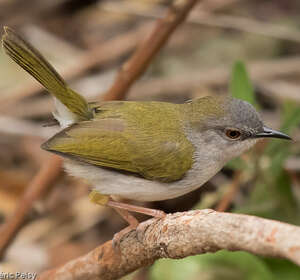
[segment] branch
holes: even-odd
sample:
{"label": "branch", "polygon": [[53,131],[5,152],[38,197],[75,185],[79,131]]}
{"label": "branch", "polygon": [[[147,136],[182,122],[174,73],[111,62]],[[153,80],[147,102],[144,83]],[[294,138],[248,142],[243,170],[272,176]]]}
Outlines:
{"label": "branch", "polygon": [[[300,42],[300,33],[297,29],[289,27],[248,18],[222,14],[219,13],[215,15],[211,12],[215,12],[239,0],[233,0],[217,1],[207,0],[201,2],[197,10],[196,8],[186,22],[190,23],[225,29],[229,29],[261,35],[281,40],[287,40],[293,42]],[[142,11],[133,6],[129,6],[125,3],[106,2],[101,7],[106,10],[125,13],[131,15],[135,15],[150,18],[160,18],[164,9],[160,6],[158,6],[154,9],[150,11]]]}
{"label": "branch", "polygon": [[286,258],[300,265],[300,227],[252,216],[237,214],[217,212],[213,210],[207,209],[171,214],[160,220],[152,219],[140,224],[136,231],[130,231],[121,241],[120,245],[122,256],[118,255],[113,249],[111,240],[85,255],[57,268],[44,273],[37,279],[42,280],[63,280],[96,279],[107,280],[116,279],[144,266],[150,265],[159,258],[169,258],[178,259],[193,255],[214,252],[223,249],[232,251],[243,250],[257,255]]}
{"label": "branch", "polygon": [[[218,66],[210,69],[206,69],[205,71],[185,74],[175,75],[171,77],[163,78],[153,78],[136,84],[132,91],[130,93],[129,100],[135,100],[144,98],[153,98],[160,95],[181,96],[183,92],[193,91],[201,86],[223,86],[227,84],[230,77],[229,67]],[[263,60],[250,63],[247,65],[251,76],[255,83],[259,82],[265,84],[267,80],[274,79],[269,83],[275,83],[274,77],[291,75],[299,73],[300,65],[300,55],[291,57],[268,60]]]}
{"label": "branch", "polygon": [[57,156],[51,156],[50,159],[44,162],[40,170],[32,180],[25,192],[18,207],[15,212],[9,220],[4,224],[0,228],[0,258],[2,258],[6,250],[22,227],[25,222],[26,218],[32,207],[35,201],[43,195],[54,183],[62,172],[61,165],[62,160]]}
{"label": "branch", "polygon": [[180,3],[171,6],[165,17],[161,19],[158,19],[156,25],[148,37],[139,47],[134,54],[123,66],[121,70],[116,78],[115,82],[108,92],[107,95],[117,100],[124,90],[127,91],[133,83],[136,80],[142,75],[154,57],[170,37],[175,30],[178,25],[183,22],[191,10],[199,0],[186,0],[184,1],[174,1]]}

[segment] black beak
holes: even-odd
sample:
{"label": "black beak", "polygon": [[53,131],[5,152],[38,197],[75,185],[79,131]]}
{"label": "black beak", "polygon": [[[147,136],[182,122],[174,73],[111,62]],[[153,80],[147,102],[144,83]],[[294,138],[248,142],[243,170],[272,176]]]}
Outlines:
{"label": "black beak", "polygon": [[290,140],[292,140],[292,138],[287,135],[283,133],[269,128],[264,126],[263,128],[263,132],[258,133],[253,136],[256,138],[264,138],[268,137],[275,138],[280,138]]}

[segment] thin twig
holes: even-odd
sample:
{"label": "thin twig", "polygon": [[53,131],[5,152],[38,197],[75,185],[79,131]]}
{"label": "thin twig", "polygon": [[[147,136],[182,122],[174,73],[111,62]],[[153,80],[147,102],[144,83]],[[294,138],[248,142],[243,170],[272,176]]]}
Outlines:
{"label": "thin twig", "polygon": [[[192,73],[175,75],[165,78],[155,78],[143,80],[135,83],[126,99],[135,100],[156,99],[162,97],[171,99],[174,98],[182,98],[189,99],[193,98],[193,92],[200,87],[211,86],[225,86],[228,81],[230,73],[230,67],[218,66],[201,72],[201,68],[197,73]],[[296,102],[300,102],[299,91],[299,86],[282,81],[274,80],[283,76],[300,74],[300,56],[291,56],[293,57],[249,62],[247,66],[251,74],[252,80],[265,95],[281,99],[290,99]],[[27,117],[39,116],[42,114],[49,114],[51,109],[48,104],[48,108],[45,104],[50,102],[50,98],[43,97],[41,100],[37,99],[32,100],[29,106],[28,102],[24,102],[16,107],[14,103],[4,109],[0,109],[6,115],[17,117]]]}
{"label": "thin twig", "polygon": [[0,231],[0,258],[2,258],[7,248],[13,240],[23,225],[29,212],[30,212],[35,201],[42,196],[49,187],[52,186],[62,172],[61,165],[61,158],[56,156],[52,156],[49,160],[43,163],[42,167],[33,179],[27,188],[20,202],[18,207],[15,212],[12,216],[6,223],[1,226]]}
{"label": "thin twig", "polygon": [[192,23],[221,28],[228,28],[233,29],[239,31],[257,34],[281,40],[288,40],[288,41],[300,43],[300,33],[298,30],[272,23],[269,23],[248,18],[226,15],[213,15],[209,13],[196,13],[191,16],[190,22]]}
{"label": "thin twig", "polygon": [[[220,28],[225,29],[229,29],[261,35],[281,40],[285,40],[300,43],[300,32],[294,28],[294,29],[287,26],[283,26],[278,24],[270,23],[243,17],[221,14],[215,15],[211,13],[223,7],[216,3],[212,4],[208,1],[204,2],[196,9],[192,12],[187,22],[189,23]],[[151,11],[141,11],[135,8],[137,7],[131,5],[130,7],[124,3],[123,4],[118,3],[108,2],[101,5],[102,9],[112,12],[116,12],[129,14],[149,18],[161,18],[163,12],[163,8],[158,6]],[[224,7],[231,2],[223,3]]]}
{"label": "thin twig", "polygon": [[132,231],[123,238],[120,244],[121,252],[121,257],[114,250],[110,241],[100,246],[87,254],[72,261],[58,268],[51,270],[40,275],[39,280],[63,280],[96,279],[107,280],[117,279],[137,269],[151,264],[159,258],[171,258],[176,259],[194,255],[226,249],[231,251],[242,250],[259,255],[265,256],[286,258],[300,265],[300,227],[295,226],[272,220],[263,219],[258,217],[238,214],[217,212],[207,209],[171,214],[160,220],[152,219],[140,224],[136,231]]}
{"label": "thin twig", "polygon": [[46,130],[41,130],[40,126],[31,122],[10,117],[0,115],[0,132],[3,133],[13,134],[18,135],[22,135],[33,136],[41,138],[48,138],[52,136],[56,131],[56,129],[50,128],[48,128],[46,132]]}
{"label": "thin twig", "polygon": [[[201,71],[194,73],[175,75],[173,77],[161,78],[155,78],[145,81],[136,84],[130,93],[130,99],[135,99],[144,98],[150,96],[161,95],[169,93],[173,95],[182,96],[182,93],[188,91],[192,91],[201,86],[225,86],[231,76],[228,65],[227,67],[220,67],[209,69],[205,69],[205,71]],[[294,57],[283,58],[272,60],[266,60],[249,63],[248,68],[250,75],[254,82],[264,82],[279,76],[292,75],[300,72],[300,56],[292,56]]]}
{"label": "thin twig", "polygon": [[[146,23],[133,30],[131,30],[123,34],[113,38],[104,43],[102,43],[85,52],[77,58],[76,62],[69,67],[62,71],[61,75],[64,79],[68,81],[76,78],[95,66],[104,65],[110,62],[114,61],[130,51],[136,46],[138,41],[150,28],[150,24]],[[32,82],[28,82],[25,87],[19,88],[14,91],[10,93],[8,97],[4,97],[0,99],[3,104],[5,104],[5,108],[15,104],[15,102],[27,97],[31,96],[41,91],[42,87],[40,84],[32,80]]]}
{"label": "thin twig", "polygon": [[215,209],[220,212],[222,212],[226,211],[229,207],[231,203],[236,195],[239,189],[240,184],[241,174],[240,172],[236,171],[235,175],[234,176],[227,192],[222,198]]}
{"label": "thin twig", "polygon": [[188,14],[194,6],[199,0],[187,0],[185,1],[180,1],[179,0],[180,4],[175,4],[170,8],[165,17],[157,21],[156,25],[146,40],[141,44],[133,55],[126,64],[124,64],[113,85],[110,89],[107,94],[114,99],[119,99],[125,89],[126,92],[130,88],[134,81],[138,79],[144,72],[147,67],[150,63],[153,58],[167,41],[178,25],[184,21]]}

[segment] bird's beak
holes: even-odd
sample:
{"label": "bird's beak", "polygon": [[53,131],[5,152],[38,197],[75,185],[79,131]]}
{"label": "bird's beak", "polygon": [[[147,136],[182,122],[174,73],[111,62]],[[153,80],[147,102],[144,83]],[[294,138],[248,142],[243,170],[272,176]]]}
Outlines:
{"label": "bird's beak", "polygon": [[275,138],[280,138],[290,140],[292,140],[292,138],[287,135],[283,133],[269,128],[264,126],[263,128],[263,132],[258,133],[253,137],[258,138],[264,138],[268,137]]}

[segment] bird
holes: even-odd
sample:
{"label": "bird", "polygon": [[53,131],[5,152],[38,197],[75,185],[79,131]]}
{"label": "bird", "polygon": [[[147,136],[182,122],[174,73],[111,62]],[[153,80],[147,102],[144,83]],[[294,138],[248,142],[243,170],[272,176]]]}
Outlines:
{"label": "bird", "polygon": [[291,140],[288,135],[270,128],[265,125],[256,109],[248,102],[229,96],[208,96],[191,100],[181,104],[152,101],[109,101],[94,103],[89,103],[79,94],[70,88],[64,80],[43,56],[29,43],[9,27],[5,27],[2,39],[2,45],[6,53],[19,65],[30,74],[54,96],[56,110],[53,114],[62,129],[40,147],[64,158],[64,168],[70,175],[87,180],[93,187],[89,198],[95,203],[112,207],[117,210],[129,224],[129,228],[135,228],[139,222],[128,212],[138,212],[159,218],[166,214],[162,211],[120,202],[119,198],[137,201],[159,201],[179,197],[200,187],[222,169],[229,160],[240,155],[254,145],[258,140],[271,137]]}

